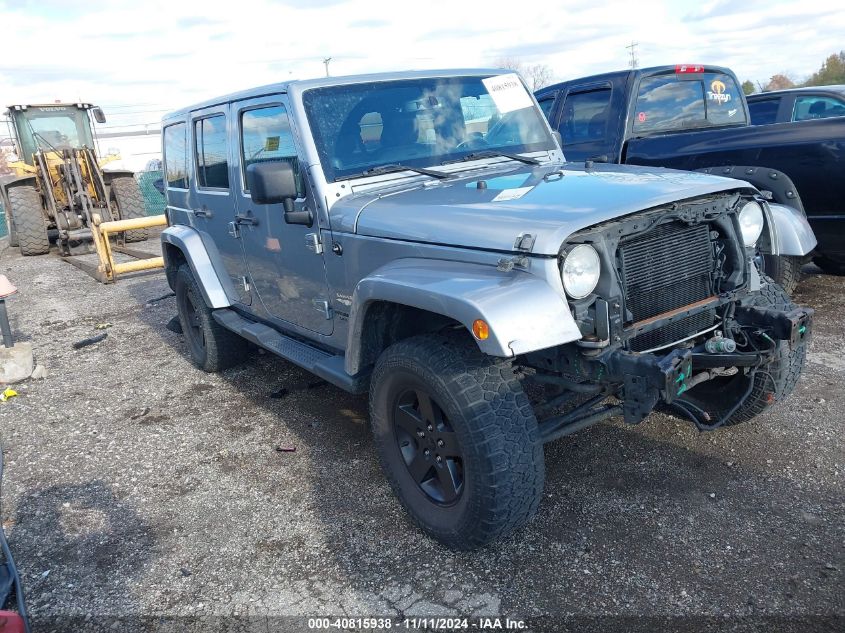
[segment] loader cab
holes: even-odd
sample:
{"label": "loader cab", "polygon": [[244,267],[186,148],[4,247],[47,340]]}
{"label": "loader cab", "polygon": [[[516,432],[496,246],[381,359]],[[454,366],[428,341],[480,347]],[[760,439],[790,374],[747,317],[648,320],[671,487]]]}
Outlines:
{"label": "loader cab", "polygon": [[92,117],[98,122],[104,122],[105,118],[101,109],[90,104],[79,103],[75,104],[17,105],[8,106],[8,113],[12,126],[11,135],[16,141],[19,160],[33,166],[33,155],[37,150],[52,151],[85,147],[94,149],[94,142],[92,128]]}

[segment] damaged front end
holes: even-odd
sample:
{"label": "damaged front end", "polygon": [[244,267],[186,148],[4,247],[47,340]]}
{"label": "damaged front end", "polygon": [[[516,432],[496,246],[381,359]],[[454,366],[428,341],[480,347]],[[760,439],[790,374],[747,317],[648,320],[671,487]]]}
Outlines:
{"label": "damaged front end", "polygon": [[783,291],[766,277],[760,277],[753,261],[756,240],[766,240],[765,232],[750,243],[739,214],[750,202],[763,203],[746,193],[732,193],[685,202],[596,226],[573,236],[562,249],[561,261],[579,245],[587,244],[597,251],[602,271],[590,295],[569,302],[583,339],[575,343],[525,355],[521,360],[528,377],[552,390],[553,396],[536,407],[544,442],[553,440],[612,416],[623,415],[626,423],[638,424],[656,408],[664,408],[691,420],[699,429],[709,430],[749,419],[791,392],[802,366],[812,324],[812,309],[795,307]]}

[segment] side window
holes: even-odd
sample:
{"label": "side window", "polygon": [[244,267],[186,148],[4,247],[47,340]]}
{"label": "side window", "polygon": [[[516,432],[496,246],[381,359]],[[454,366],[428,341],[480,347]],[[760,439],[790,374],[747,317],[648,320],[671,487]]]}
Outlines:
{"label": "side window", "polygon": [[564,148],[568,145],[605,140],[608,132],[609,107],[611,91],[608,87],[596,90],[569,94],[565,99],[559,130],[562,136]]}
{"label": "side window", "polygon": [[197,175],[197,182],[199,187],[229,189],[229,182],[226,139],[226,115],[216,115],[195,121],[195,144]]}
{"label": "side window", "polygon": [[748,103],[752,125],[766,125],[776,123],[781,100],[779,97],[773,99],[757,100]]}
{"label": "side window", "polygon": [[253,163],[276,161],[286,161],[292,165],[297,183],[298,197],[304,197],[304,187],[293,136],[285,107],[282,104],[244,111],[241,116],[241,136],[242,174],[243,182],[246,183],[246,168]]}
{"label": "side window", "polygon": [[641,81],[634,114],[633,132],[648,132],[662,130],[675,130],[706,125],[706,117],[703,85],[700,81],[680,80],[673,75],[646,77]]}
{"label": "side window", "polygon": [[186,189],[188,188],[186,123],[180,123],[164,127],[164,152],[165,176],[168,187]]}
{"label": "side window", "polygon": [[832,117],[839,116],[845,116],[845,104],[831,97],[808,96],[796,97],[792,119],[794,121],[799,121]]}

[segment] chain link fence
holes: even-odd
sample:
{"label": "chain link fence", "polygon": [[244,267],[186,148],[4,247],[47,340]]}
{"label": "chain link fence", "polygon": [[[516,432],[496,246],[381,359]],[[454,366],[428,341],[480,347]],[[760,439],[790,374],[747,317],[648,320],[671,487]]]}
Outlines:
{"label": "chain link fence", "polygon": [[[135,173],[135,177],[138,182],[144,201],[147,215],[156,215],[163,214],[166,206],[164,196],[155,186],[156,181],[162,180],[162,174],[161,170],[150,170]],[[6,236],[8,232],[6,218],[6,211],[3,207],[2,201],[0,201],[0,238]]]}

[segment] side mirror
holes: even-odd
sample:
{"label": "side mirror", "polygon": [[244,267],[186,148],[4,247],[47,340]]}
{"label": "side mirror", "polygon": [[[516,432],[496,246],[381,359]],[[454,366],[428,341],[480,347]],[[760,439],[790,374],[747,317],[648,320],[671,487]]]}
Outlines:
{"label": "side mirror", "polygon": [[276,204],[295,199],[297,195],[296,181],[293,169],[290,163],[281,161],[254,163],[248,166],[246,172],[247,185],[253,201],[257,204]]}
{"label": "side mirror", "polygon": [[97,123],[102,124],[106,122],[106,118],[104,113],[100,107],[98,106],[91,108],[91,112],[94,118]]}
{"label": "side mirror", "polygon": [[302,224],[310,227],[313,223],[313,217],[310,210],[294,211],[293,201],[299,195],[293,168],[289,162],[281,161],[273,161],[252,164],[247,167],[246,174],[247,183],[252,200],[257,204],[284,204],[284,218],[287,224]]}

